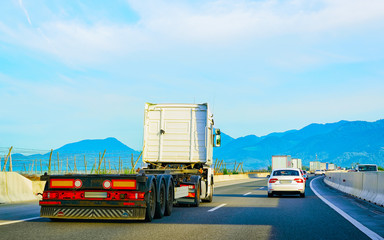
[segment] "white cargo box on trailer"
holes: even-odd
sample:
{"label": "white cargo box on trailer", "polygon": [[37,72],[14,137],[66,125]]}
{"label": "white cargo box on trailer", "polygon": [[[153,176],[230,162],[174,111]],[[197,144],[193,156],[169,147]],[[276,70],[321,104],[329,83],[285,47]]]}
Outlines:
{"label": "white cargo box on trailer", "polygon": [[144,124],[144,137],[143,162],[160,163],[172,163],[187,164],[202,163],[208,165],[212,164],[213,129],[213,117],[208,108],[208,104],[154,104],[146,103],[145,107]]}
{"label": "white cargo box on trailer", "polygon": [[302,159],[294,158],[292,158],[292,168],[295,168],[302,169]]}
{"label": "white cargo box on trailer", "polygon": [[292,167],[291,156],[289,155],[283,155],[279,156],[272,156],[272,169],[286,168],[290,168]]}

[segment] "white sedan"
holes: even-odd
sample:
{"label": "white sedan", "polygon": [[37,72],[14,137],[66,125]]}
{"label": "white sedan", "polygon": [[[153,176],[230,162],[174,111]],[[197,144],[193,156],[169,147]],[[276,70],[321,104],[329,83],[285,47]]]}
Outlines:
{"label": "white sedan", "polygon": [[315,176],[318,175],[325,175],[325,170],[316,170],[315,172]]}
{"label": "white sedan", "polygon": [[304,177],[299,169],[289,168],[284,169],[277,169],[273,170],[268,181],[268,197],[272,197],[276,193],[286,193],[291,194],[295,193],[299,194],[301,198],[305,197],[305,181]]}

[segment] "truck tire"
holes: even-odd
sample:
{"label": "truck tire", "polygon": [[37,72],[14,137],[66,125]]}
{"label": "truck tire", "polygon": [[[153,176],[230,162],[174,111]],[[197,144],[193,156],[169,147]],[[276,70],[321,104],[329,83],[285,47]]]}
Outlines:
{"label": "truck tire", "polygon": [[172,212],[173,208],[174,196],[174,187],[172,182],[169,182],[167,189],[167,195],[166,202],[165,211],[164,215],[166,216],[170,216]]}
{"label": "truck tire", "polygon": [[147,222],[151,222],[153,219],[155,215],[156,203],[156,192],[155,183],[152,183],[146,200],[146,208],[145,221]]}
{"label": "truck tire", "polygon": [[161,218],[163,217],[165,212],[166,206],[166,190],[164,181],[162,181],[160,186],[159,189],[159,199],[157,199],[156,204],[156,206],[155,217],[160,219]]}
{"label": "truck tire", "polygon": [[200,189],[201,187],[200,182],[197,182],[195,190],[195,195],[194,204],[191,206],[195,207],[199,207],[200,201],[200,195],[201,189]]}

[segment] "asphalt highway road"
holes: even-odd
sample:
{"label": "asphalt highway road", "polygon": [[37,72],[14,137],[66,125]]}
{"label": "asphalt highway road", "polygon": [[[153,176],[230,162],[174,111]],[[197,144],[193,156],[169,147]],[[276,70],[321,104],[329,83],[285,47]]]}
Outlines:
{"label": "asphalt highway road", "polygon": [[10,220],[27,219],[39,216],[39,207],[36,203],[0,206],[0,239],[15,239],[19,240],[30,239],[130,239],[152,239],[156,240],[169,239],[301,239],[369,239],[368,237],[335,211],[327,205],[314,194],[307,183],[305,199],[294,195],[268,198],[266,190],[267,179],[257,179],[249,182],[215,188],[214,199],[212,203],[201,203],[199,208],[191,207],[175,207],[171,216],[160,219],[156,219],[150,223],[135,221],[104,221],[84,220],[53,222],[48,219],[40,218],[8,224]]}

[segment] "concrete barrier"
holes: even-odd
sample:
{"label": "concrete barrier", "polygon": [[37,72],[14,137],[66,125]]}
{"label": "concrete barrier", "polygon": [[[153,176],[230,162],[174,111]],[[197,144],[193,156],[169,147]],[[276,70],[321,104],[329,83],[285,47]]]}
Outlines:
{"label": "concrete barrier", "polygon": [[214,175],[214,181],[217,182],[227,181],[234,180],[239,180],[253,178],[266,177],[271,173],[265,172],[263,173],[259,173],[243,174],[225,175]]}
{"label": "concrete barrier", "polygon": [[378,181],[377,183],[378,178],[378,174],[376,172],[368,173],[368,172],[363,174],[363,190],[360,195],[362,199],[367,200],[365,201],[373,202],[373,200],[376,196],[378,192]]}
{"label": "concrete barrier", "polygon": [[32,181],[15,172],[0,172],[0,203],[11,203],[27,201],[38,200],[37,196],[33,194]]}
{"label": "concrete barrier", "polygon": [[234,180],[248,179],[249,178],[248,174],[237,174],[233,175],[214,175],[214,182],[220,182]]}
{"label": "concrete barrier", "polygon": [[377,178],[378,186],[378,191],[376,196],[373,200],[373,202],[377,203],[379,205],[384,206],[384,174],[378,174],[378,180]]}
{"label": "concrete barrier", "polygon": [[353,178],[353,185],[352,183],[353,188],[350,194],[352,195],[360,198],[361,194],[363,190],[363,173],[361,172],[351,172],[348,174],[352,174]]}
{"label": "concrete barrier", "polygon": [[247,175],[250,175],[248,176],[252,178],[261,177],[266,177],[272,173],[266,172],[262,172],[264,173],[251,173]]}
{"label": "concrete barrier", "polygon": [[378,205],[384,206],[384,172],[327,172],[325,177],[324,182],[330,186],[339,190],[346,193],[370,202],[374,203]]}

